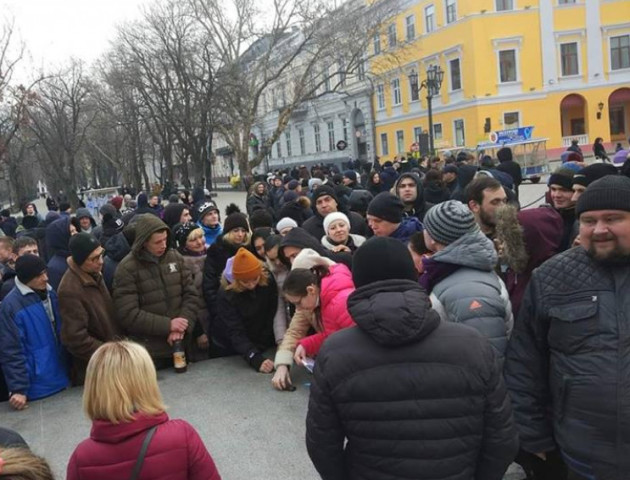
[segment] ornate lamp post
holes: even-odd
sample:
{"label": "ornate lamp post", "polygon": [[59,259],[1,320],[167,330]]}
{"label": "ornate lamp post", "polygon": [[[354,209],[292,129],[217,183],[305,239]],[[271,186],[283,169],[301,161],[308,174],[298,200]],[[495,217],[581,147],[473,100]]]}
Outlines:
{"label": "ornate lamp post", "polygon": [[427,93],[427,100],[429,128],[430,153],[434,155],[433,119],[432,114],[432,98],[438,95],[440,90],[444,75],[444,72],[439,65],[430,65],[426,72],[427,77],[418,85],[418,74],[414,71],[411,72],[408,77],[415,95],[417,96],[423,87]]}

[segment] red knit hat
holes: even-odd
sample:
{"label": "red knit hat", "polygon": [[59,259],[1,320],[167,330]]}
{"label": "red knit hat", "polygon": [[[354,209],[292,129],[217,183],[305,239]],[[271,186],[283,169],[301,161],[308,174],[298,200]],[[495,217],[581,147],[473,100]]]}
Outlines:
{"label": "red knit hat", "polygon": [[237,252],[234,258],[232,270],[232,275],[235,280],[245,281],[249,281],[258,279],[262,273],[262,264],[250,251],[245,248],[241,247]]}
{"label": "red knit hat", "polygon": [[111,204],[118,210],[120,210],[122,206],[123,202],[123,198],[120,196],[114,196],[110,201]]}

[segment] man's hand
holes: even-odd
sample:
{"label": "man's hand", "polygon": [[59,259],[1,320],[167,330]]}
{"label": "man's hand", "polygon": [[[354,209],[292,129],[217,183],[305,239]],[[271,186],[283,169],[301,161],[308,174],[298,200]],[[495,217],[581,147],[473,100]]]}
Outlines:
{"label": "man's hand", "polygon": [[205,349],[209,348],[209,339],[207,335],[203,334],[196,338],[197,347],[201,349]]}
{"label": "man's hand", "polygon": [[272,382],[273,387],[278,390],[284,390],[288,387],[292,385],[291,378],[290,379],[289,369],[287,365],[279,365],[276,370],[276,372],[273,377]]}
{"label": "man's hand", "polygon": [[334,253],[345,252],[351,252],[350,248],[345,245],[336,245],[330,250],[333,251]]}
{"label": "man's hand", "polygon": [[172,346],[175,341],[179,340],[183,340],[184,336],[184,334],[183,333],[175,332],[171,332],[168,337],[167,340],[168,344]]}
{"label": "man's hand", "polygon": [[9,402],[12,407],[17,410],[22,410],[26,408],[27,408],[27,398],[25,395],[16,393],[10,396]]}
{"label": "man's hand", "polygon": [[184,318],[180,317],[176,317],[176,318],[171,319],[171,332],[176,332],[185,333],[185,332],[188,327],[188,320]]}
{"label": "man's hand", "polygon": [[299,345],[296,350],[294,356],[294,360],[298,365],[303,366],[303,360],[307,357],[305,349],[302,345]]}
{"label": "man's hand", "polygon": [[259,369],[259,372],[267,374],[272,372],[274,369],[274,364],[272,360],[268,359],[264,360]]}

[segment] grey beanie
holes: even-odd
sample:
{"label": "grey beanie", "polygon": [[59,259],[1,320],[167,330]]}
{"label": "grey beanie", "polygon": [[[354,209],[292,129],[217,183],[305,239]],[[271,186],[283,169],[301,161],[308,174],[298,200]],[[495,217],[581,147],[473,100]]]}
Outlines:
{"label": "grey beanie", "polygon": [[449,200],[438,204],[429,209],[424,218],[424,227],[433,240],[444,245],[448,245],[454,242],[466,234],[476,232],[479,228],[476,222],[473,214],[467,206],[456,200]]}
{"label": "grey beanie", "polygon": [[602,210],[615,210],[630,211],[630,178],[623,175],[607,175],[600,179],[595,181],[589,185],[579,198],[576,207],[576,213],[578,217],[583,213],[587,211]]}

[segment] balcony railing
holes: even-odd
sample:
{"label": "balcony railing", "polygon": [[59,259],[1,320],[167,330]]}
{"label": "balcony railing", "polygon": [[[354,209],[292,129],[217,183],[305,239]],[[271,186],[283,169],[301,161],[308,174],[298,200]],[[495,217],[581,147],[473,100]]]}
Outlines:
{"label": "balcony railing", "polygon": [[582,135],[575,135],[567,136],[562,138],[563,146],[563,147],[567,147],[571,146],[573,140],[578,140],[578,145],[590,145],[589,137],[587,133]]}

